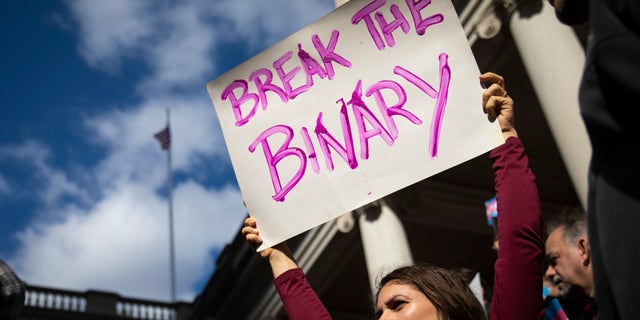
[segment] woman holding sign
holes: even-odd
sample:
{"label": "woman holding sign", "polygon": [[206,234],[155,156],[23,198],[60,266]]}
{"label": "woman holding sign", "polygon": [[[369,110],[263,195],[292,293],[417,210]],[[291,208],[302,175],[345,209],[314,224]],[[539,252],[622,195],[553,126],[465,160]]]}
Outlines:
{"label": "woman holding sign", "polygon": [[[479,320],[486,319],[484,308],[469,287],[463,278],[451,271],[431,265],[422,264],[401,267],[394,270],[385,276],[377,286],[381,288],[377,294],[375,310],[377,319],[473,320]],[[303,272],[297,265],[289,249],[285,243],[281,243],[273,247],[260,252],[261,256],[269,261],[275,279],[274,283],[282,300],[289,319],[331,319],[330,315],[307,281]],[[257,248],[262,242],[254,219],[250,217],[245,220],[245,227],[241,230],[250,245]]]}
{"label": "woman holding sign", "polygon": [[[542,319],[544,311],[540,292],[544,251],[542,236],[542,217],[535,178],[528,165],[528,159],[514,126],[513,100],[507,95],[502,77],[492,72],[480,75],[480,82],[488,85],[482,96],[483,106],[491,121],[498,120],[505,140],[504,144],[491,151],[490,156],[495,175],[495,185],[499,208],[500,241],[501,247],[495,266],[494,293],[491,308],[491,319]],[[398,268],[386,275],[378,285],[375,310],[377,319],[477,320],[487,318],[483,307],[463,280],[454,274],[442,268],[425,265],[416,265]],[[310,286],[285,243],[260,251],[261,257],[269,261],[275,279],[274,283],[280,295],[290,319],[331,319],[330,315]],[[242,231],[251,247],[257,248],[262,242],[255,219],[248,217]]]}

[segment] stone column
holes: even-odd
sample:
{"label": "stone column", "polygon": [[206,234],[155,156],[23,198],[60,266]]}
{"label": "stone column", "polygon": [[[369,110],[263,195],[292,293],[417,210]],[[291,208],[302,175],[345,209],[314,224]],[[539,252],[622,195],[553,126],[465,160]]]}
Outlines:
{"label": "stone column", "polygon": [[397,216],[382,200],[378,201],[356,210],[359,214],[359,225],[372,294],[376,294],[376,285],[381,276],[385,274],[399,266],[411,264],[414,262],[404,228]]}
{"label": "stone column", "polygon": [[584,208],[586,208],[588,167],[591,155],[591,145],[582,119],[579,112],[578,99],[578,89],[585,60],[584,51],[573,29],[559,22],[556,17],[554,9],[547,1],[543,0],[541,11],[528,17],[523,17],[518,10],[511,16],[510,29],[546,118],[578,196]]}

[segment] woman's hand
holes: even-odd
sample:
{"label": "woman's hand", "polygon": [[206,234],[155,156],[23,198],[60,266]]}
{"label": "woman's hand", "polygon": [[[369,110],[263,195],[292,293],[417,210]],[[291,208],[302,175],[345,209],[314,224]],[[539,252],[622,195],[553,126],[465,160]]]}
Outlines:
{"label": "woman's hand", "polygon": [[[297,262],[295,260],[292,253],[286,243],[282,242],[259,252],[259,255],[264,259],[268,260],[273,271],[274,278],[291,269],[298,268]],[[244,222],[244,226],[241,232],[245,237],[248,244],[255,250],[262,245],[263,240],[260,236],[256,220],[251,217],[247,217]]]}
{"label": "woman's hand", "polygon": [[484,111],[488,116],[490,121],[498,120],[505,140],[509,137],[513,136],[516,137],[518,136],[515,126],[514,111],[514,101],[509,97],[505,87],[504,78],[496,73],[488,72],[480,75],[479,79],[485,88],[482,97]]}

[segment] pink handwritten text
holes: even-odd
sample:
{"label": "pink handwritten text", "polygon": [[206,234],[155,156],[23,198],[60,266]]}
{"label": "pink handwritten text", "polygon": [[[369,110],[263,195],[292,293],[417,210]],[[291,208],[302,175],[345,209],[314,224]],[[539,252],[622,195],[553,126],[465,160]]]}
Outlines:
{"label": "pink handwritten text", "polygon": [[[267,92],[273,92],[285,103],[310,90],[314,83],[314,77],[331,80],[335,77],[334,63],[351,69],[352,63],[335,52],[340,32],[334,29],[326,46],[322,42],[318,35],[313,35],[311,41],[322,63],[315,59],[298,44],[298,62],[292,69],[287,69],[287,65],[292,63],[293,51],[287,51],[271,65],[282,85],[274,83],[274,74],[269,68],[261,68],[250,73],[248,81],[243,79],[237,79],[231,82],[221,93],[221,99],[226,100],[230,103],[234,114],[236,126],[243,126],[256,114],[258,103],[264,111],[268,106]],[[296,87],[292,86],[299,77],[304,77],[303,84]],[[253,82],[255,91],[249,92],[249,81]]]}
{"label": "pink handwritten text", "polygon": [[[370,85],[365,91],[365,96],[373,98],[383,121],[377,117],[363,98],[362,81],[358,80],[349,102],[342,98],[336,101],[339,105],[339,115],[341,138],[336,138],[323,123],[323,112],[318,113],[312,136],[306,126],[299,129],[304,144],[300,147],[290,145],[294,137],[294,130],[287,125],[279,124],[265,130],[249,145],[249,152],[254,153],[258,146],[262,147],[275,193],[272,197],[275,201],[282,202],[288,194],[305,175],[308,158],[315,173],[319,173],[321,169],[318,158],[318,150],[324,159],[326,169],[331,172],[334,168],[333,151],[339,156],[352,171],[358,168],[358,158],[356,154],[353,131],[357,132],[360,152],[359,157],[363,161],[369,158],[369,141],[376,136],[383,140],[387,146],[392,146],[399,137],[398,119],[404,119],[414,125],[421,125],[422,121],[418,116],[406,109],[407,95],[402,84],[398,81],[385,79]],[[437,156],[439,136],[448,96],[451,73],[446,52],[439,55],[439,76],[440,84],[437,90],[417,75],[400,66],[394,67],[394,73],[410,84],[415,86],[435,101],[430,130],[429,151],[431,157]],[[296,157],[299,163],[298,169],[283,187],[277,164],[287,157]],[[282,143],[272,152],[272,144],[276,144],[275,140]],[[352,129],[350,118],[354,119],[356,131]],[[396,98],[395,103],[389,103],[390,96]],[[311,65],[312,69],[318,68],[318,65]]]}
{"label": "pink handwritten text", "polygon": [[[396,43],[392,33],[399,27],[405,35],[410,31],[410,26],[407,19],[396,4],[392,4],[388,9],[395,20],[388,22],[384,17],[381,8],[386,4],[386,0],[373,0],[361,9],[351,18],[351,22],[355,25],[363,21],[372,39],[378,50],[383,50],[387,46],[394,47]],[[431,4],[431,0],[404,0],[410,12],[416,32],[420,36],[424,35],[426,29],[430,26],[444,22],[444,16],[440,13],[423,18],[421,11]]]}

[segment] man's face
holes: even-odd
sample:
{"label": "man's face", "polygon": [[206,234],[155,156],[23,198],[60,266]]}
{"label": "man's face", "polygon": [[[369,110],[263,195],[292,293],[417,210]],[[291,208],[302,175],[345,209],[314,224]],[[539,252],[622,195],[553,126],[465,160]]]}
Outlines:
{"label": "man's face", "polygon": [[577,246],[568,244],[565,240],[565,227],[560,227],[553,231],[548,237],[546,241],[546,253],[549,264],[545,276],[552,280],[557,284],[561,297],[570,298],[578,292],[582,294],[586,294],[587,289],[584,288],[584,280],[585,269],[581,255],[581,252]]}

